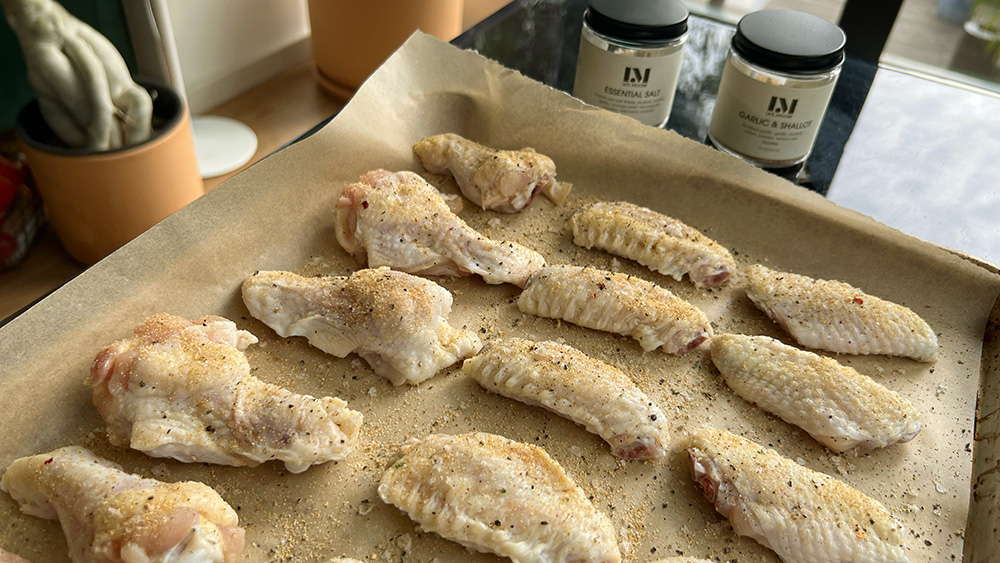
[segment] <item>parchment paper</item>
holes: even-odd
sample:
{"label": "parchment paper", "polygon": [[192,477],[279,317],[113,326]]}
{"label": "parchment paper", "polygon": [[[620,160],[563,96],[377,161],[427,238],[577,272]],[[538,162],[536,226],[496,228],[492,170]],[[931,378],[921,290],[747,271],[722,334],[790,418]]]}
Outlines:
{"label": "parchment paper", "polygon": [[[936,364],[880,357],[837,357],[911,399],[923,413],[925,427],[914,441],[858,458],[831,454],[801,431],[743,401],[725,386],[703,349],[680,358],[642,350],[630,339],[522,315],[512,302],[515,286],[488,286],[477,279],[436,279],[455,293],[452,322],[479,331],[485,340],[504,335],[563,341],[621,367],[672,416],[674,443],[702,424],[718,425],[770,446],[805,465],[836,476],[884,503],[906,526],[911,561],[961,560],[970,501],[976,401],[981,381],[997,377],[995,358],[981,374],[984,331],[1000,290],[1000,279],[986,267],[898,232],[697,143],[585,105],[482,58],[417,33],[364,86],[340,115],[318,134],[263,161],[150,230],[0,330],[0,395],[6,404],[0,419],[0,461],[80,443],[136,472],[170,481],[195,479],[215,487],[238,511],[248,535],[247,561],[312,561],[340,555],[388,561],[495,561],[420,530],[404,514],[377,499],[377,481],[406,438],[436,432],[489,431],[546,448],[615,523],[626,561],[683,554],[726,561],[775,561],[774,554],[750,540],[738,537],[694,487],[679,447],[661,462],[618,462],[601,439],[548,412],[487,393],[453,367],[417,387],[393,388],[354,356],[338,360],[296,339],[283,340],[249,316],[239,297],[240,282],[258,268],[345,275],[361,266],[336,244],[332,209],[342,186],[372,168],[420,170],[410,146],[425,135],[451,131],[500,148],[533,147],[555,159],[560,179],[575,184],[572,200],[560,208],[539,197],[523,214],[505,215],[479,211],[468,201],[462,217],[489,236],[516,239],[542,252],[551,263],[591,264],[637,275],[664,286],[701,307],[719,330],[788,337],[748,302],[738,277],[722,291],[707,291],[656,274],[630,261],[573,247],[567,220],[573,211],[592,199],[627,199],[683,219],[731,249],[742,267],[757,261],[816,277],[840,279],[916,310],[938,331],[942,349]],[[340,396],[365,415],[362,446],[349,459],[290,476],[278,462],[252,468],[188,465],[109,446],[83,380],[98,348],[125,336],[148,315],[163,311],[191,317],[209,313],[227,316],[262,339],[248,354],[256,376],[307,394]],[[65,561],[65,544],[57,524],[20,514],[11,498],[0,494],[0,546],[38,561]],[[986,523],[982,543],[992,551],[998,541]],[[427,176],[444,191],[458,192],[451,180]]]}

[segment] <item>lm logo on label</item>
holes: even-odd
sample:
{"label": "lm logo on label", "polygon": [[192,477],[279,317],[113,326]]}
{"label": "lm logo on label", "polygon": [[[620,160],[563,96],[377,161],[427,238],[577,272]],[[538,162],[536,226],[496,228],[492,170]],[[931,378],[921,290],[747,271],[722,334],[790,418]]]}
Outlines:
{"label": "lm logo on label", "polygon": [[771,96],[767,111],[770,113],[790,115],[794,113],[798,100],[794,98],[790,101],[780,97]]}
{"label": "lm logo on label", "polygon": [[650,73],[650,68],[645,68],[645,69],[633,67],[625,67],[623,82],[628,83],[637,83],[648,84]]}

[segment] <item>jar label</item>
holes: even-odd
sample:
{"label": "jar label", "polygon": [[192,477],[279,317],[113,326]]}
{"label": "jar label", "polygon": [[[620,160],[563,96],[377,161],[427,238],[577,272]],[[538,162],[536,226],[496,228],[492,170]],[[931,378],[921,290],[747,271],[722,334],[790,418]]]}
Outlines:
{"label": "jar label", "polygon": [[792,164],[801,161],[810,153],[835,85],[836,79],[814,85],[790,87],[764,82],[768,78],[755,79],[748,76],[727,61],[722,77],[709,131],[713,141],[728,149],[758,161]]}
{"label": "jar label", "polygon": [[647,125],[660,126],[668,119],[673,101],[683,55],[683,46],[679,45],[675,51],[659,57],[639,57],[607,52],[581,37],[576,76],[573,91],[574,96],[592,105],[634,118]]}

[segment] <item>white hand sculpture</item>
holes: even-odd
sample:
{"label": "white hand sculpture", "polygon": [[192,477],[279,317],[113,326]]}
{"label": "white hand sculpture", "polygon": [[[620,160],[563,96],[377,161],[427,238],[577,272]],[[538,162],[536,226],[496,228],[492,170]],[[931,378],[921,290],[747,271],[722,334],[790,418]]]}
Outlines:
{"label": "white hand sculpture", "polygon": [[107,150],[140,143],[151,135],[152,100],[146,90],[134,82],[122,57],[107,39],[91,27],[71,15],[59,4],[52,0],[0,0],[9,24],[19,38],[28,71],[28,77],[37,94],[42,116],[54,132],[71,147]]}

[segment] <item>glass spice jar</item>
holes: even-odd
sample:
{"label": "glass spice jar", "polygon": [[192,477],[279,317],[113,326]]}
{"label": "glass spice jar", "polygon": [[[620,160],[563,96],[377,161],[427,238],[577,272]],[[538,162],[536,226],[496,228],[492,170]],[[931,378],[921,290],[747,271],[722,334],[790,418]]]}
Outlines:
{"label": "glass spice jar", "polygon": [[812,14],[790,10],[766,10],[745,15],[738,24],[724,68],[709,130],[709,139],[714,146],[762,168],[782,169],[798,165],[805,161],[811,152],[844,60],[845,34],[838,26]]}
{"label": "glass spice jar", "polygon": [[667,122],[673,102],[687,35],[688,11],[679,0],[590,0],[584,16],[573,95],[589,104],[632,117],[645,124],[660,127]]}

